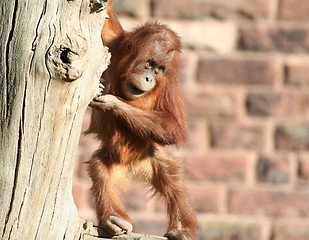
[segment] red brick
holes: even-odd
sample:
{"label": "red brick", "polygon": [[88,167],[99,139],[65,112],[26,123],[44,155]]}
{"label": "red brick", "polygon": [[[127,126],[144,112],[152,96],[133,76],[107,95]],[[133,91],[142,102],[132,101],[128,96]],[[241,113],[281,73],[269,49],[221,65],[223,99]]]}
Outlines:
{"label": "red brick", "polygon": [[235,188],[230,190],[229,195],[229,203],[228,203],[230,212],[234,214],[265,215],[276,217],[309,217],[309,191],[276,191],[264,189],[242,188]]}
{"label": "red brick", "polygon": [[284,150],[309,150],[309,127],[308,125],[304,126],[295,125],[291,126],[292,125],[288,126],[279,126],[276,128],[275,135],[275,145],[277,149]]}
{"label": "red brick", "polygon": [[229,154],[211,153],[213,154],[196,155],[192,156],[190,155],[186,156],[184,160],[184,164],[188,178],[194,180],[213,180],[217,181],[238,182],[242,182],[246,181],[247,177],[247,172],[250,159],[247,155],[235,154]]}
{"label": "red brick", "polygon": [[215,89],[217,90],[209,89],[202,88],[200,89],[193,90],[186,92],[185,96],[185,100],[187,111],[189,115],[195,115],[204,116],[211,119],[216,118],[234,118],[237,116],[241,103],[239,96],[239,92],[231,90],[225,90]]}
{"label": "red brick", "polygon": [[147,188],[146,188],[137,182],[133,182],[132,184],[128,184],[127,188],[129,188],[122,192],[121,193],[121,199],[125,206],[128,211],[133,211],[146,210],[148,205],[149,193],[147,193]]}
{"label": "red brick", "polygon": [[201,229],[198,235],[198,239],[203,240],[231,240],[262,240],[261,226],[259,224],[248,222],[244,223],[225,220],[221,221],[213,221],[201,220]]}
{"label": "red brick", "polygon": [[160,0],[153,1],[154,11],[154,16],[157,17],[189,18],[198,18],[208,16],[213,16],[219,18],[236,17],[240,17],[253,19],[258,18],[265,18],[269,15],[270,3],[272,1],[266,0],[235,0],[231,3],[229,0],[213,1],[186,0],[170,0],[168,1]]}
{"label": "red brick", "polygon": [[[262,18],[266,18],[269,16],[270,12],[271,4],[272,0],[237,0],[239,1],[234,1],[237,5],[237,11],[239,15],[245,18],[253,19]],[[225,5],[229,7],[229,4],[233,5],[230,0],[225,0]]]}
{"label": "red brick", "polygon": [[306,221],[302,221],[297,223],[289,222],[288,221],[284,223],[275,223],[271,230],[272,232],[272,240],[308,240],[309,238],[309,225],[308,220]]}
{"label": "red brick", "polygon": [[262,182],[275,183],[288,183],[290,179],[291,167],[291,163],[287,155],[275,155],[269,156],[263,155],[265,156],[260,156],[257,163],[257,170],[256,168],[258,181]]}
{"label": "red brick", "polygon": [[[155,0],[157,1],[153,1],[153,13],[155,17],[167,17],[178,18],[176,17],[183,18],[189,18],[194,17],[191,13],[195,12],[196,6],[196,1],[183,0],[179,1],[175,0],[166,1],[162,0]],[[199,15],[206,15],[208,11],[207,10],[207,6],[201,6],[203,5],[199,6],[204,8],[202,10],[201,7],[199,12],[195,13],[195,16]]]}
{"label": "red brick", "polygon": [[115,0],[114,7],[116,14],[121,14],[136,17],[145,18],[150,17],[150,0],[129,0],[124,1],[120,0]]}
{"label": "red brick", "polygon": [[201,118],[195,118],[189,115],[188,120],[188,124],[187,122],[189,133],[189,141],[186,145],[186,148],[191,150],[198,151],[205,151],[208,145],[207,132],[207,125],[205,119]]}
{"label": "red brick", "polygon": [[76,171],[77,175],[82,178],[88,178],[88,170],[87,161],[89,161],[94,152],[99,148],[100,144],[100,142],[96,140],[93,136],[89,135],[88,136],[82,135],[81,135],[78,147],[76,159],[75,163]]}
{"label": "red brick", "polygon": [[[163,236],[166,232],[168,224],[168,222],[166,218],[159,217],[150,215],[151,214],[143,213],[144,216],[143,217],[139,217],[138,220],[134,221],[133,226],[133,231],[139,233],[154,235],[159,236]],[[134,218],[134,214],[132,218],[133,220]]]}
{"label": "red brick", "polygon": [[[202,184],[196,185],[187,181],[184,184],[186,190],[189,194],[189,197],[195,210],[201,212],[219,212],[222,208],[223,189],[218,186],[212,185],[206,185]],[[158,214],[162,214],[166,215],[166,203],[165,199],[157,195],[149,200],[149,206],[147,210],[152,212],[157,215]],[[143,212],[147,212],[144,209]],[[205,200],[203,203],[203,199]]]}
{"label": "red brick", "polygon": [[309,19],[309,2],[306,0],[280,0],[279,5],[279,17],[280,19],[291,20],[305,20]]}
{"label": "red brick", "polygon": [[88,106],[85,112],[85,115],[84,116],[82,125],[81,134],[87,130],[89,126],[91,117],[91,108],[89,107]]}
{"label": "red brick", "polygon": [[281,97],[280,102],[276,111],[276,116],[283,119],[288,120],[286,119],[297,120],[309,119],[309,92],[307,91],[302,91],[295,89],[297,90],[291,91],[284,91],[281,93]]}
{"label": "red brick", "polygon": [[197,78],[198,82],[202,83],[225,84],[238,84],[261,85],[269,85],[273,84],[276,78],[277,73],[276,64],[275,60],[271,58],[255,58],[251,57],[241,58],[234,58],[230,57],[226,58],[204,57],[200,59],[198,66]]}
{"label": "red brick", "polygon": [[194,206],[197,212],[219,212],[222,208],[221,204],[223,203],[223,191],[219,186],[201,185],[195,185],[191,184],[191,185],[186,184],[187,187]]}
{"label": "red brick", "polygon": [[89,190],[91,186],[90,186],[89,182],[81,181],[79,181],[75,179],[73,182],[72,191],[72,193],[76,207],[80,210],[87,209],[91,208],[90,207],[90,199],[92,198]]}
{"label": "red brick", "polygon": [[278,107],[278,102],[280,101],[280,97],[278,93],[271,92],[267,90],[268,91],[260,92],[250,92],[247,97],[246,103],[247,111],[250,115],[257,116],[269,116],[273,115]]}
{"label": "red brick", "polygon": [[282,119],[300,120],[309,118],[309,93],[306,91],[300,91],[296,89],[294,90],[285,90],[279,93],[275,92],[266,91],[252,92],[248,94],[247,103],[247,110],[250,115],[257,116],[272,116],[277,118]]}
{"label": "red brick", "polygon": [[264,149],[266,140],[266,127],[262,124],[252,124],[238,123],[217,123],[212,125],[210,129],[211,135],[211,143],[214,148],[235,149],[249,149],[260,150]]}
{"label": "red brick", "polygon": [[265,26],[247,25],[240,28],[239,35],[240,35],[238,45],[239,49],[243,50],[260,51],[271,51],[294,52],[309,52],[309,27],[296,25],[294,26]]}
{"label": "red brick", "polygon": [[304,157],[300,157],[299,161],[298,162],[298,178],[300,183],[304,183],[308,184],[309,182],[309,159],[308,155],[307,157],[302,156]]}
{"label": "red brick", "polygon": [[285,68],[285,82],[290,85],[302,86],[306,85],[307,87],[309,84],[309,64],[288,64]]}
{"label": "red brick", "polygon": [[[181,38],[183,44],[186,48],[191,49],[205,49],[208,51],[219,53],[229,53],[234,51],[237,40],[237,36],[238,30],[236,24],[230,21],[218,21],[211,19],[205,19],[207,20],[195,21],[179,21],[171,20],[166,22]],[[190,62],[188,60],[185,64],[190,66]]]}
{"label": "red brick", "polygon": [[[179,80],[183,86],[187,86],[192,84],[193,83],[194,85],[195,68],[197,60],[197,57],[195,53],[184,49],[184,50],[181,56],[181,64],[180,62],[181,67],[179,73]],[[174,27],[173,30],[175,31]]]}
{"label": "red brick", "polygon": [[75,172],[76,176],[83,178],[89,178],[88,176],[87,163],[85,162],[89,161],[94,152],[98,149],[101,144],[93,134],[87,135],[83,133],[87,130],[90,123],[91,111],[92,110],[88,107],[85,113],[83,121],[81,133],[78,146],[75,163]]}

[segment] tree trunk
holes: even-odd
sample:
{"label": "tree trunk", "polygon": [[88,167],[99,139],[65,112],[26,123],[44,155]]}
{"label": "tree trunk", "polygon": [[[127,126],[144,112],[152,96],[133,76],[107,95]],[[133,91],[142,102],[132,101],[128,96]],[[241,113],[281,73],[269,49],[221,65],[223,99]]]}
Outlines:
{"label": "tree trunk", "polygon": [[109,62],[109,54],[102,44],[100,33],[105,17],[105,4],[103,0],[0,0],[1,11],[0,18],[0,110],[1,114],[0,137],[0,235],[1,239],[50,239],[54,240],[63,239],[83,239],[83,228],[82,221],[79,217],[71,194],[73,166],[83,117],[86,108],[98,88],[99,78]]}

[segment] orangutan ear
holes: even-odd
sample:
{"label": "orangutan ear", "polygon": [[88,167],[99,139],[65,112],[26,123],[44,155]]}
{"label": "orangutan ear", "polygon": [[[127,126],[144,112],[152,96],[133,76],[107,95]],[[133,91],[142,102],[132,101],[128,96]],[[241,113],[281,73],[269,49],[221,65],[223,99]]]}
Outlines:
{"label": "orangutan ear", "polygon": [[107,3],[107,6],[106,11],[109,17],[106,19],[103,27],[101,33],[101,37],[103,41],[104,46],[110,47],[113,42],[117,39],[121,39],[124,38],[125,34],[125,32],[120,23],[112,8],[113,4],[113,0],[109,0]]}

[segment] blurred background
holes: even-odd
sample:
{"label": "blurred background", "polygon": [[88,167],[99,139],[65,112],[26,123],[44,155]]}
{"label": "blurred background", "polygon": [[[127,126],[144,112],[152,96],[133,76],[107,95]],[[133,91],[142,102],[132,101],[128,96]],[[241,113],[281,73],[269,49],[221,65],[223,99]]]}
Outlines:
{"label": "blurred background", "polygon": [[[150,20],[157,20],[168,25],[181,36],[184,47],[182,58],[182,69],[179,76],[182,83],[187,108],[190,137],[188,144],[177,149],[169,149],[184,165],[185,183],[188,188],[197,211],[201,227],[199,239],[216,240],[309,240],[309,234],[309,38],[309,0],[115,0],[115,9],[125,29],[129,30]],[[122,197],[134,225],[134,232],[163,235],[167,226],[167,219],[164,206],[160,201],[150,200],[146,190],[138,183],[132,183],[128,192]],[[73,193],[80,215],[95,222],[95,216],[89,190],[91,182],[87,175],[86,163],[99,144],[93,137],[81,135],[74,175]],[[84,122],[83,131],[88,127],[90,111],[87,111]]]}

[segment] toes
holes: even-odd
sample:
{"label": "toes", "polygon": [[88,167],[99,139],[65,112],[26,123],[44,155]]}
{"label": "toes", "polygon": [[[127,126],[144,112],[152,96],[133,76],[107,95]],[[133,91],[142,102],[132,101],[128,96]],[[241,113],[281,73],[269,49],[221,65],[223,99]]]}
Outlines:
{"label": "toes", "polygon": [[121,218],[114,216],[110,216],[105,220],[103,224],[101,224],[102,226],[109,234],[114,235],[130,234],[132,232],[133,228],[132,224],[125,220]]}
{"label": "toes", "polygon": [[103,227],[109,234],[114,235],[121,235],[122,233],[122,229],[116,225],[112,223],[111,222],[109,219],[107,219],[104,225],[103,226]]}
{"label": "toes", "polygon": [[172,230],[168,232],[163,236],[166,237],[171,240],[190,240],[195,239],[189,236],[191,235],[183,231],[176,230]]}
{"label": "toes", "polygon": [[119,227],[123,230],[128,234],[132,232],[133,228],[132,224],[125,220],[124,219],[113,216],[110,216],[109,218],[113,224],[117,225]]}

